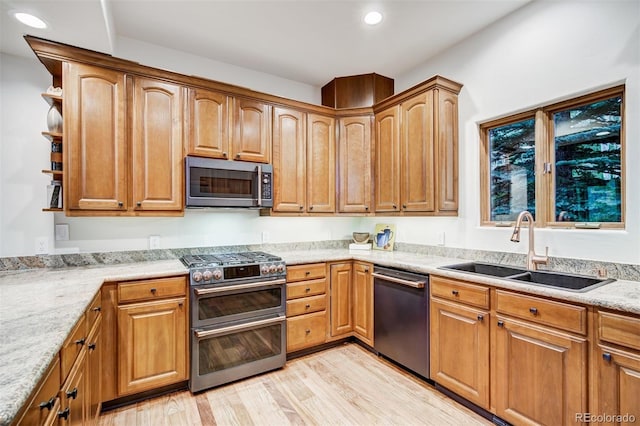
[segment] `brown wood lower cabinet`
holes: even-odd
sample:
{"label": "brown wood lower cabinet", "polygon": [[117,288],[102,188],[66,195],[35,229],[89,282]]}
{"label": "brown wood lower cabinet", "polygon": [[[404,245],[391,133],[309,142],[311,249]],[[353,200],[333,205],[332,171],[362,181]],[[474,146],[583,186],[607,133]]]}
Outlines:
{"label": "brown wood lower cabinet", "polygon": [[347,262],[331,263],[329,267],[330,271],[330,333],[332,338],[339,337],[343,337],[350,334],[353,330],[352,300],[353,296],[352,285],[352,262]]}
{"label": "brown wood lower cabinet", "polygon": [[79,356],[62,388],[60,396],[61,402],[60,425],[84,425],[87,421],[88,414],[87,411],[87,372],[86,351],[82,351]]}
{"label": "brown wood lower cabinet", "polygon": [[16,424],[28,426],[33,425],[55,425],[58,421],[58,414],[60,411],[61,402],[59,393],[60,391],[60,360],[57,354],[52,363],[45,374],[40,386],[28,401],[27,406],[22,417]]}
{"label": "brown wood lower cabinet", "polygon": [[373,270],[373,265],[369,263],[354,261],[353,266],[352,285],[353,283],[353,322],[354,332],[357,338],[370,346],[374,345],[373,326],[373,277],[371,273]]}

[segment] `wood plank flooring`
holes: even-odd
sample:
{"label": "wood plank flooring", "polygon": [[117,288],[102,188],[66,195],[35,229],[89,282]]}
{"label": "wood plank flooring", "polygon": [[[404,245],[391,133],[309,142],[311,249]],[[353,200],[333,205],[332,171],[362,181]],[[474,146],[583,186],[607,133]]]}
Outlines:
{"label": "wood plank flooring", "polygon": [[380,424],[403,425],[492,425],[488,421],[436,391],[428,384],[414,377],[355,344],[347,344],[290,361],[285,368],[193,395],[188,391],[174,393],[104,413],[100,418],[100,426],[119,425],[155,426],[162,425],[275,425],[367,425]]}

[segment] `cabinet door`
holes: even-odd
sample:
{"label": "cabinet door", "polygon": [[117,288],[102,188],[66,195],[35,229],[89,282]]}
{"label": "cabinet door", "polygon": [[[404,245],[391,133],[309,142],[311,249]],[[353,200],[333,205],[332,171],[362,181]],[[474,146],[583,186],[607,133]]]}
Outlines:
{"label": "cabinet door", "polygon": [[62,406],[63,420],[60,421],[60,425],[69,426],[81,426],[87,423],[88,416],[87,413],[87,372],[86,351],[82,350],[75,364],[62,388],[60,397]]}
{"label": "cabinet door", "polygon": [[305,158],[305,126],[304,113],[290,109],[275,107],[273,114],[273,161],[274,201],[273,210],[283,212],[301,212],[305,210],[305,191],[306,187]]}
{"label": "cabinet door", "polygon": [[373,279],[371,272],[373,268],[371,264],[359,262],[353,262],[353,293],[354,315],[354,331],[362,341],[371,346],[374,344],[373,339]]}
{"label": "cabinet door", "polygon": [[91,66],[65,62],[63,67],[64,103],[65,183],[65,208],[72,210],[125,210],[127,206],[127,158],[125,108],[125,78],[124,73]]}
{"label": "cabinet door", "polygon": [[188,126],[188,153],[194,155],[215,158],[227,159],[229,150],[229,132],[228,109],[229,99],[226,95],[208,90],[190,88],[188,94],[188,109],[189,113]]}
{"label": "cabinet door", "polygon": [[336,196],[335,177],[335,167],[336,163],[335,152],[335,118],[314,114],[307,114],[307,121],[307,208],[309,212],[320,213],[334,213]]}
{"label": "cabinet door", "polygon": [[577,413],[587,413],[588,390],[587,385],[587,359],[588,343],[586,339],[532,324],[504,318],[498,316],[495,322],[495,348],[493,364],[495,371],[495,400],[496,414],[512,424],[529,424],[566,425],[575,424]]}
{"label": "cabinet door", "polygon": [[97,420],[101,410],[102,394],[102,326],[101,317],[98,317],[92,330],[87,340],[87,420],[90,422],[94,421],[97,425]]}
{"label": "cabinet door", "polygon": [[433,91],[428,91],[402,103],[401,108],[402,119],[401,144],[401,170],[402,176],[401,191],[402,209],[406,211],[417,211],[430,212],[435,210],[435,198],[434,194],[435,182],[434,162]]}
{"label": "cabinet door", "polygon": [[489,409],[489,384],[490,380],[489,359],[489,331],[490,317],[488,312],[476,309],[455,303],[451,303],[436,299],[431,299],[430,324],[430,374],[432,379],[450,390],[485,409]]}
{"label": "cabinet door", "polygon": [[438,211],[457,211],[458,207],[458,114],[457,95],[443,90],[436,90],[438,111],[437,132],[437,166],[438,174],[437,178],[438,182],[437,189]]}
{"label": "cabinet door", "polygon": [[370,211],[371,201],[371,120],[371,116],[349,117],[340,119],[339,154],[339,212],[354,213],[366,213]]}
{"label": "cabinet door", "polygon": [[399,106],[396,105],[375,115],[375,212],[394,212],[399,211],[400,203],[400,149]]}
{"label": "cabinet door", "polygon": [[331,336],[334,337],[348,333],[353,332],[352,302],[351,275],[352,267],[350,262],[348,263],[338,263],[330,265],[330,310]]}
{"label": "cabinet door", "polygon": [[640,352],[622,350],[604,346],[598,345],[595,354],[594,362],[596,370],[596,379],[594,409],[590,411],[594,414],[618,414],[622,416],[627,415],[627,421],[623,417],[619,422],[614,419],[606,424],[621,424],[625,421],[631,423],[628,419],[632,416],[636,419],[640,419]]}
{"label": "cabinet door", "polygon": [[136,77],[133,81],[133,98],[130,103],[133,112],[132,131],[133,161],[133,201],[135,210],[183,210],[183,154],[182,131],[183,91],[182,87],[156,80]]}
{"label": "cabinet door", "polygon": [[271,159],[271,106],[256,101],[239,98],[235,98],[234,103],[233,132],[232,139],[232,151],[233,159],[237,160],[269,163]]}
{"label": "cabinet door", "polygon": [[120,396],[157,388],[187,379],[186,354],[186,343],[188,338],[185,302],[184,298],[172,299],[118,306],[118,366],[119,376],[118,387]]}

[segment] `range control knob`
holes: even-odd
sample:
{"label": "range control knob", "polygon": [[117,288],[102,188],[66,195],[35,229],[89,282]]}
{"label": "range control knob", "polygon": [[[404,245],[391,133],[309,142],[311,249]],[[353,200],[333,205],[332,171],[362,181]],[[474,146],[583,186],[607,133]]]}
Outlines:
{"label": "range control knob", "polygon": [[261,270],[262,275],[267,275],[269,272],[269,267],[266,265],[262,265]]}
{"label": "range control knob", "polygon": [[271,273],[275,273],[276,271],[276,266],[272,264],[272,265],[269,266],[269,272]]}
{"label": "range control knob", "polygon": [[206,282],[207,281],[211,280],[212,276],[213,275],[211,271],[207,270],[206,269],[203,273],[203,278]]}
{"label": "range control knob", "polygon": [[193,279],[195,282],[199,282],[201,281],[203,277],[201,272],[199,271],[197,271],[193,273]]}
{"label": "range control knob", "polygon": [[218,280],[222,278],[222,271],[219,269],[217,269],[213,271],[213,278],[216,280]]}
{"label": "range control knob", "polygon": [[277,271],[278,273],[282,273],[284,270],[284,266],[283,264],[279,264],[278,266],[277,264]]}

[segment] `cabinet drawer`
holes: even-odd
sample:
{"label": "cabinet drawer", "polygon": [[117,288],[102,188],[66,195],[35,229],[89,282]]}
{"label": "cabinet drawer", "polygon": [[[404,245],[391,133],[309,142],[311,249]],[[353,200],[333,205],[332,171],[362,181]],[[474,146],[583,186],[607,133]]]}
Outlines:
{"label": "cabinet drawer", "polygon": [[432,296],[450,300],[487,309],[489,308],[490,294],[489,288],[456,280],[440,277],[432,277],[430,285]]}
{"label": "cabinet drawer", "polygon": [[601,340],[635,349],[640,351],[640,318],[624,315],[599,311],[598,314],[598,329],[600,341]]}
{"label": "cabinet drawer", "polygon": [[182,296],[186,294],[186,285],[184,277],[173,277],[169,278],[127,282],[118,284],[118,293],[119,303],[158,299],[171,297]]}
{"label": "cabinet drawer", "polygon": [[326,311],[323,311],[287,319],[287,352],[291,352],[305,348],[323,344],[326,338]]}
{"label": "cabinet drawer", "polygon": [[27,408],[23,416],[17,424],[20,425],[35,425],[54,424],[57,420],[57,416],[60,406],[60,400],[58,396],[60,388],[60,359],[56,356],[54,361],[45,374],[40,386],[33,397],[28,402]]}
{"label": "cabinet drawer", "polygon": [[99,317],[100,317],[102,309],[101,306],[101,291],[99,291],[94,298],[89,306],[86,311],[87,325],[87,330],[90,331],[93,327]]}
{"label": "cabinet drawer", "polygon": [[308,296],[312,296],[326,293],[326,289],[327,285],[326,279],[322,278],[324,279],[313,280],[287,284],[287,300],[289,300]]}
{"label": "cabinet drawer", "polygon": [[286,308],[286,315],[289,317],[321,311],[326,309],[326,295],[322,294],[317,296],[308,297],[287,301]]}
{"label": "cabinet drawer", "polygon": [[565,303],[548,300],[535,297],[498,290],[496,292],[496,311],[504,314],[569,331],[582,334],[586,334],[587,326],[587,312],[586,308]]}
{"label": "cabinet drawer", "polygon": [[65,341],[60,351],[61,363],[61,380],[64,381],[69,374],[73,366],[76,359],[80,353],[85,343],[87,335],[86,317],[83,315],[71,332]]}
{"label": "cabinet drawer", "polygon": [[326,267],[325,263],[319,263],[315,264],[299,265],[287,266],[287,282],[292,282],[304,280],[310,280],[314,279],[323,278],[326,276]]}

